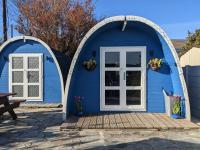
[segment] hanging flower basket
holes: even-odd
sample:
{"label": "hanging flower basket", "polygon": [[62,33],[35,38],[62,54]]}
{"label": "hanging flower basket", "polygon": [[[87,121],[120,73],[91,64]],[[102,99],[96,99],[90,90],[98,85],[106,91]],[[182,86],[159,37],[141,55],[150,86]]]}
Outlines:
{"label": "hanging flower basket", "polygon": [[97,60],[91,59],[83,62],[83,66],[87,71],[91,71],[95,69],[96,67],[96,61]]}
{"label": "hanging flower basket", "polygon": [[153,58],[149,61],[148,65],[150,65],[151,69],[155,71],[156,70],[160,69],[163,63],[163,60],[158,58]]}

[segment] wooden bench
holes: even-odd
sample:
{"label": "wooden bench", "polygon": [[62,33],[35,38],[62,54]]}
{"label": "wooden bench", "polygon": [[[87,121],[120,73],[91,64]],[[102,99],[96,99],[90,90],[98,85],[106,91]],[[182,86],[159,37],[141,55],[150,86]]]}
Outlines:
{"label": "wooden bench", "polygon": [[4,114],[6,112],[10,112],[8,113],[12,116],[13,120],[17,119],[17,115],[15,114],[14,109],[15,108],[19,107],[21,102],[25,102],[27,100],[15,100],[9,101],[8,97],[12,95],[16,95],[12,93],[0,93],[0,105],[5,105],[2,107],[0,107],[0,116]]}

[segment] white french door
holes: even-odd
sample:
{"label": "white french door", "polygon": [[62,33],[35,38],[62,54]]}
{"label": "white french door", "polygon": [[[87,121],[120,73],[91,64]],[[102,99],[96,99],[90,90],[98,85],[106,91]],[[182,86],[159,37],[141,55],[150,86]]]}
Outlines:
{"label": "white french door", "polygon": [[43,66],[43,59],[42,54],[10,54],[9,57],[9,92],[15,93],[17,94],[9,98],[12,99],[26,99],[27,101],[31,100],[32,101],[41,101],[42,99],[42,93],[43,93],[42,89],[42,85],[43,81],[42,82]]}
{"label": "white french door", "polygon": [[101,102],[100,106],[102,111],[146,111],[146,97],[145,93],[146,89],[146,46],[137,46],[135,47],[101,47],[100,52],[101,50],[101,93]]}

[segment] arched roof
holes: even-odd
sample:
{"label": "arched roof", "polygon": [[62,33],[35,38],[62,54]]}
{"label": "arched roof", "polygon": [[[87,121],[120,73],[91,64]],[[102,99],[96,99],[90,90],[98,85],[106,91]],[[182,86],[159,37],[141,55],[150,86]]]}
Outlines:
{"label": "arched roof", "polygon": [[186,117],[189,121],[191,119],[190,112],[190,107],[188,94],[187,89],[184,78],[182,69],[180,65],[179,59],[175,49],[172,43],[165,32],[157,25],[151,21],[142,17],[136,16],[113,16],[115,17],[110,17],[106,19],[105,19],[97,24],[92,28],[90,29],[86,35],[85,35],[77,49],[72,61],[71,64],[68,74],[65,90],[65,95],[63,103],[63,119],[65,120],[67,116],[67,105],[68,93],[70,85],[72,75],[76,62],[83,47],[88,39],[99,29],[107,24],[118,21],[135,21],[143,23],[149,26],[159,33],[168,45],[174,58],[177,65],[178,71],[182,86],[185,99],[186,103]]}
{"label": "arched roof", "polygon": [[63,104],[64,92],[64,85],[62,73],[58,62],[54,54],[51,49],[46,43],[39,39],[31,36],[17,36],[15,37],[10,39],[3,43],[0,47],[0,53],[2,52],[5,47],[13,42],[20,40],[30,40],[35,41],[41,44],[47,49],[54,61],[58,70],[59,75],[61,84],[62,94],[62,102]]}

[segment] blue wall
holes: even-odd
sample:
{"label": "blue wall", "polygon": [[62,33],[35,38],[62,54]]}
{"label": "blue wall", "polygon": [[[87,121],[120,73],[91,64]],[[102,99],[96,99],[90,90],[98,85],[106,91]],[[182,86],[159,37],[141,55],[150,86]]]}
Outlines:
{"label": "blue wall", "polygon": [[[168,46],[154,30],[148,26],[139,22],[129,22],[124,32],[121,31],[124,22],[114,22],[106,25],[102,27],[97,31],[88,39],[81,52],[77,60],[70,84],[68,100],[68,109],[69,113],[74,113],[74,96],[84,96],[83,104],[85,113],[100,113],[100,46],[147,46],[147,64],[151,57],[164,58],[165,62],[162,68],[157,72],[147,68],[146,86],[146,90],[147,112],[165,112],[165,107],[163,94],[162,89],[164,89],[169,93],[176,93],[182,95],[183,91],[181,94],[182,89],[179,78],[177,75],[178,71],[176,66],[171,66],[167,63],[168,61],[173,63],[174,59],[170,51]],[[91,72],[86,71],[82,66],[82,62],[92,57],[93,50],[96,52],[96,56],[97,66],[95,70]],[[153,51],[153,56],[150,55],[150,51]]]}
{"label": "blue wall", "polygon": [[35,41],[30,40],[26,40],[26,43],[22,40],[18,40],[16,41],[11,43],[6,46],[0,54],[0,92],[7,92],[9,91],[8,78],[8,65],[9,61],[4,59],[4,57],[8,59],[9,58],[9,54],[18,53],[42,53],[43,55],[43,103],[61,103],[61,98],[62,92],[61,83],[59,75],[58,70],[55,63],[48,50],[41,44]]}

